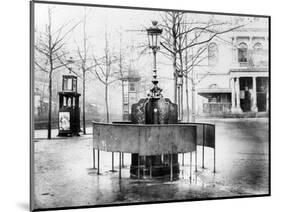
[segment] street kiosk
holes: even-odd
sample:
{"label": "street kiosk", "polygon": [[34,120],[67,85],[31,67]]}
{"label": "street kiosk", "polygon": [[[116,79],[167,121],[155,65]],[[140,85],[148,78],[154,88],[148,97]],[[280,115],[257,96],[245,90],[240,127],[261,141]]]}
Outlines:
{"label": "street kiosk", "polygon": [[77,91],[77,77],[72,75],[63,75],[62,90],[61,92],[58,92],[59,98],[59,104],[58,121],[59,119],[58,127],[59,131],[58,136],[72,136],[74,135],[79,136],[79,132],[81,131],[80,126],[80,116],[79,99],[80,95]]}

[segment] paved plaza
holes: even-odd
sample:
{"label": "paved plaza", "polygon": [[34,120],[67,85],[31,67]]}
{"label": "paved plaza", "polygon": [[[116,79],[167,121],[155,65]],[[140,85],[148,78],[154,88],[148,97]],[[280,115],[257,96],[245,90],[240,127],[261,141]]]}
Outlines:
{"label": "paved plaza", "polygon": [[[97,175],[93,168],[91,134],[83,135],[79,137],[57,138],[50,140],[44,139],[45,131],[36,131],[35,135],[38,139],[34,139],[35,161],[35,208],[65,207],[91,205],[116,204],[123,203],[160,201],[237,196],[267,194],[268,190],[269,174],[268,170],[269,162],[268,118],[251,118],[247,119],[220,119],[208,120],[208,122],[216,124],[216,164],[217,172],[213,174],[213,149],[205,148],[205,169],[201,168],[201,156],[202,148],[198,146],[198,172],[193,171],[196,167],[192,166],[193,172],[190,180],[189,154],[185,154],[184,166],[180,167],[180,174],[177,180],[171,182],[167,179],[142,180],[130,179],[129,171],[131,156],[126,153],[124,158],[125,166],[122,170],[122,180],[118,178],[119,172],[110,172],[111,166],[111,153],[101,151],[101,175]],[[116,152],[115,157],[116,170],[118,170],[119,157]],[[179,154],[179,165],[183,160]],[[88,132],[92,132],[89,127]],[[53,135],[57,135],[54,130]]]}

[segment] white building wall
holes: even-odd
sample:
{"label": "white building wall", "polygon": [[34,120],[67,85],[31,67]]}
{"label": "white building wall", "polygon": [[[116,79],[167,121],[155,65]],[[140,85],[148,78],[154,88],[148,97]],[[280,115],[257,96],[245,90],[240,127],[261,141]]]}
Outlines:
{"label": "white building wall", "polygon": [[[217,88],[227,89],[231,89],[230,76],[230,71],[233,69],[240,69],[257,68],[254,70],[258,71],[260,67],[268,70],[268,32],[267,23],[263,20],[259,20],[246,28],[242,28],[236,31],[225,34],[213,40],[211,43],[216,43],[218,47],[218,62],[214,65],[210,66],[208,62],[208,58],[199,66],[195,68],[196,72],[196,89],[197,91],[203,88],[206,89],[213,85],[217,85]],[[241,65],[238,61],[238,45],[243,42],[246,43],[248,47],[249,57],[251,57],[251,63],[253,64],[248,63],[245,67]],[[203,103],[207,103],[209,101],[207,99],[199,95],[196,95],[197,110],[197,114],[203,113]],[[254,47],[256,43],[261,43],[263,48],[262,53],[254,54]],[[209,53],[206,51],[205,57]]]}

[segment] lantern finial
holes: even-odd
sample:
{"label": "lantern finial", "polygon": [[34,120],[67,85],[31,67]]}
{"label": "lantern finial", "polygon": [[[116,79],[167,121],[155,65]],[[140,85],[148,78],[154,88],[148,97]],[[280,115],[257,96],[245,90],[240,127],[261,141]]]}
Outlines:
{"label": "lantern finial", "polygon": [[153,20],[152,23],[153,26],[156,26],[158,23],[158,21]]}

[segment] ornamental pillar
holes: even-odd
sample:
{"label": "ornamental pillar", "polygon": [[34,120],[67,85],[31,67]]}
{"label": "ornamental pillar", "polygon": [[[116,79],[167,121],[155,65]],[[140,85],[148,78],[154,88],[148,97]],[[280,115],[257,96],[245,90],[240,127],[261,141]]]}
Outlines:
{"label": "ornamental pillar", "polygon": [[257,93],[256,89],[257,91],[256,84],[256,77],[254,77],[252,78],[253,84],[253,90],[252,95],[253,95],[251,99],[252,103],[251,101],[252,105],[251,103],[252,108],[251,106],[251,111],[256,112],[258,111],[257,106]]}
{"label": "ornamental pillar", "polygon": [[236,105],[235,102],[235,85],[234,78],[231,78],[231,111],[234,112],[235,112]]}
{"label": "ornamental pillar", "polygon": [[236,109],[238,113],[241,113],[242,112],[240,104],[240,81],[238,76],[236,79],[236,86],[235,84],[236,92]]}

